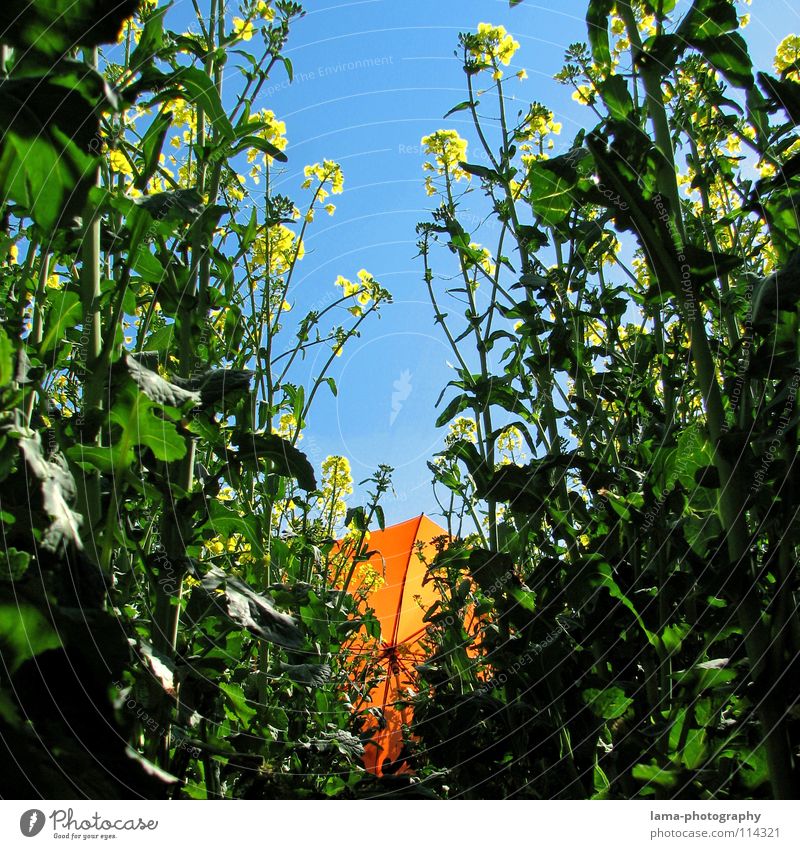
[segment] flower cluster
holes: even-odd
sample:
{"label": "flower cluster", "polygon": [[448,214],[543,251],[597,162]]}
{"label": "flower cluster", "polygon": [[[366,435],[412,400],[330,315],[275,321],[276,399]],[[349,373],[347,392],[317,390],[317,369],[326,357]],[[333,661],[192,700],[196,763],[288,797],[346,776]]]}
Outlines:
{"label": "flower cluster", "polygon": [[[298,425],[297,420],[293,413],[289,412],[284,412],[279,417],[277,426],[273,428],[273,433],[286,439],[293,439],[298,430]],[[303,440],[303,435],[301,431],[297,436],[297,442]]]}
{"label": "flower cluster", "polygon": [[284,225],[281,224],[267,228],[266,237],[263,232],[255,240],[252,247],[252,261],[255,267],[267,268],[270,274],[277,276],[283,275],[289,271],[296,260],[302,259],[304,255],[304,246],[302,241],[298,241],[296,233]]}
{"label": "flower cluster", "polygon": [[211,539],[204,542],[204,547],[210,557],[215,557],[226,555],[233,555],[238,563],[254,563],[256,559],[252,552],[252,546],[240,533],[234,533],[229,537],[225,537],[218,535]]}
{"label": "flower cluster", "polygon": [[[470,175],[460,167],[460,163],[466,160],[467,152],[467,141],[459,136],[458,132],[454,130],[439,130],[421,139],[425,154],[433,157],[433,162],[424,162],[423,169],[456,181],[463,179],[470,180]],[[433,195],[436,191],[433,182],[433,175],[428,175],[425,180],[425,187],[428,195]]]}
{"label": "flower cluster", "polygon": [[[330,191],[334,194],[338,194],[342,193],[344,184],[344,176],[340,165],[332,160],[325,160],[321,163],[316,163],[312,165],[305,166],[304,171],[304,175],[305,179],[301,187],[305,189],[310,188],[315,177],[323,187],[328,182],[330,185]],[[320,188],[319,195],[319,199],[324,200],[328,194],[326,190]]]}
{"label": "flower cluster", "polygon": [[552,150],[555,145],[552,136],[559,135],[562,129],[562,124],[554,120],[554,113],[538,102],[533,102],[530,107],[528,113],[515,133],[516,140],[522,143],[520,147],[523,162],[527,164],[533,160],[547,158],[546,150]]}
{"label": "flower cluster", "polygon": [[343,298],[354,298],[356,302],[348,310],[356,317],[363,315],[363,307],[368,306],[371,301],[379,302],[389,299],[390,295],[374,278],[367,270],[361,269],[357,274],[358,282],[353,282],[339,274],[334,284],[342,289]]}
{"label": "flower cluster", "polygon": [[526,459],[526,454],[523,450],[523,437],[521,432],[517,426],[510,426],[498,436],[496,443],[497,452],[500,465],[518,464],[522,462]]}
{"label": "flower cluster", "polygon": [[459,440],[463,440],[475,444],[477,443],[477,428],[475,420],[469,417],[463,416],[459,416],[452,421],[449,427],[449,431],[445,439],[446,444],[450,445]]}
{"label": "flower cluster", "polygon": [[[284,121],[278,120],[274,112],[268,109],[264,109],[252,115],[250,119],[251,123],[260,125],[260,129],[255,132],[255,136],[268,142],[281,151],[286,149],[288,141],[286,135],[286,125]],[[270,164],[274,158],[268,154],[261,154],[257,148],[250,147],[247,154],[247,160],[251,165],[250,176],[258,185],[264,159]]]}
{"label": "flower cluster", "polygon": [[346,457],[339,455],[331,455],[324,460],[321,467],[322,482],[320,488],[322,496],[322,504],[321,511],[327,526],[331,530],[342,522],[346,515],[346,506],[345,497],[353,493],[353,481],[350,464]]}
{"label": "flower cluster", "polygon": [[790,80],[800,83],[800,35],[794,34],[790,34],[783,39],[777,47],[774,62],[774,66],[776,71]]}
{"label": "flower cluster", "polygon": [[464,36],[464,44],[469,55],[477,64],[479,69],[483,67],[494,68],[493,77],[498,80],[502,78],[502,72],[498,65],[508,66],[510,62],[520,45],[506,30],[503,26],[497,26],[487,23],[479,23],[476,34]]}
{"label": "flower cluster", "polygon": [[262,21],[269,22],[274,19],[275,13],[271,7],[270,3],[265,0],[259,0],[254,5],[250,13],[247,18],[233,17],[232,22],[234,36],[244,41],[250,41],[256,32],[256,18],[260,18]]}

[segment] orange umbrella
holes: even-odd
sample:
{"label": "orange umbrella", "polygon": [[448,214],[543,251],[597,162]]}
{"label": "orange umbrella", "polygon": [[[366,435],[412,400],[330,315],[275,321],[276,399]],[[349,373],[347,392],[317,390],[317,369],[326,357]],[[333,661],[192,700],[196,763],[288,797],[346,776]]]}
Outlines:
{"label": "orange umbrella", "polygon": [[416,676],[414,666],[425,659],[419,643],[428,627],[423,621],[424,614],[439,597],[432,582],[423,585],[426,573],[426,565],[432,562],[437,550],[433,540],[447,535],[446,531],[424,515],[420,516],[371,534],[368,547],[373,553],[368,562],[375,571],[384,578],[384,583],[368,592],[366,601],[381,624],[381,639],[377,657],[381,679],[364,700],[381,709],[382,720],[376,716],[369,719],[369,727],[375,727],[374,735],[366,747],[364,762],[368,771],[380,777],[385,771],[400,772],[409,770],[401,757],[403,750],[403,727],[411,724],[411,707],[398,704],[416,691]]}

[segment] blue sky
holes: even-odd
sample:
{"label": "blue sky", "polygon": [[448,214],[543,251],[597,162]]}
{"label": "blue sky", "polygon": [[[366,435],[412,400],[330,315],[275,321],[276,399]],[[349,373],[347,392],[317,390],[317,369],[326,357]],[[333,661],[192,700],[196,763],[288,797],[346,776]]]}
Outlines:
{"label": "blue sky", "polygon": [[[507,91],[520,99],[520,108],[534,99],[550,107],[563,125],[560,141],[566,148],[580,127],[593,125],[590,111],[571,100],[571,91],[554,81],[568,43],[586,40],[585,0],[534,3],[526,0],[512,10],[506,0],[372,0],[308,0],[306,16],[294,25],[286,52],[294,66],[295,81],[289,85],[281,69],[265,87],[254,109],[271,108],[287,125],[289,163],[273,183],[277,191],[297,197],[303,166],[327,158],[341,163],[345,174],[345,194],[332,198],[338,207],[335,217],[319,215],[308,236],[294,295],[299,311],[330,293],[338,273],[352,279],[363,266],[394,294],[394,304],[384,307],[381,319],[367,324],[360,339],[351,340],[334,366],[338,398],[323,390],[311,412],[303,447],[317,468],[326,455],[340,453],[350,458],[356,482],[369,476],[380,462],[394,466],[396,497],[388,496],[384,504],[388,522],[400,521],[423,511],[437,518],[426,463],[441,446],[445,430],[435,428],[435,401],[446,382],[454,377],[443,337],[434,325],[417,254],[415,226],[434,205],[423,189],[421,137],[441,127],[453,128],[471,139],[465,112],[441,118],[452,106],[466,98],[464,76],[455,53],[459,31],[474,30],[480,20],[504,25],[521,44],[510,70],[527,69],[528,80],[509,83]],[[800,32],[800,10],[791,0],[753,0],[746,35],[757,65],[769,69],[776,44],[789,32]],[[308,382],[322,364],[311,356],[294,378]],[[191,8],[186,0],[176,0],[176,12],[187,15]],[[358,504],[362,495],[357,490],[350,503]]]}

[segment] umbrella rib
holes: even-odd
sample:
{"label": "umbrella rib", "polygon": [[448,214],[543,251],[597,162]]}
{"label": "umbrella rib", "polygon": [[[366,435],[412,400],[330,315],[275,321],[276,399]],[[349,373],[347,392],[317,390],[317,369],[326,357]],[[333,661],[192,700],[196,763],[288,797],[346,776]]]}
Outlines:
{"label": "umbrella rib", "polygon": [[402,580],[396,616],[392,638],[392,645],[396,645],[399,630],[405,587],[411,560],[414,550],[414,546],[417,540],[422,520],[424,514],[420,514],[417,520],[417,524],[412,539],[411,548],[406,562]]}

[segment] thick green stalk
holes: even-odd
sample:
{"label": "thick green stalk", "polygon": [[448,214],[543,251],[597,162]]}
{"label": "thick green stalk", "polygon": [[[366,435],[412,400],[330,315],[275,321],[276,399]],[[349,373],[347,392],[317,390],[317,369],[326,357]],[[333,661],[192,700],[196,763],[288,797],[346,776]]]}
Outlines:
{"label": "thick green stalk", "polygon": [[[100,307],[102,263],[101,252],[101,226],[99,208],[89,206],[85,213],[85,228],[81,248],[81,263],[80,280],[83,315],[83,338],[88,340],[86,348],[79,353],[83,359],[83,418],[98,416],[103,407],[102,400],[105,382],[103,374],[96,372],[102,348],[102,327]],[[78,477],[78,505],[84,517],[82,536],[88,556],[99,564],[101,556],[98,544],[99,523],[102,513],[99,471],[87,471]],[[85,60],[97,69],[98,51],[86,51]],[[101,442],[101,430],[92,441],[98,446]],[[95,182],[100,186],[100,171],[98,167]]]}

